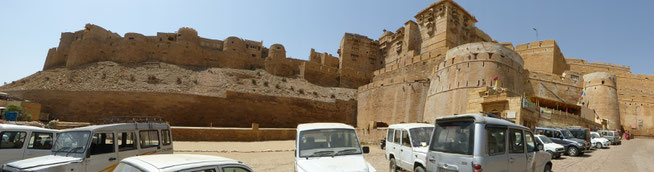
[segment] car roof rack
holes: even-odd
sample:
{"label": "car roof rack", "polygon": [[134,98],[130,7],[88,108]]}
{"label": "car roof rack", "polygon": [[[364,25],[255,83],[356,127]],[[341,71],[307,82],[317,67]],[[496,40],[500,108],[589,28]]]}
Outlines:
{"label": "car roof rack", "polygon": [[515,121],[510,120],[506,118],[502,117],[498,115],[487,112],[486,112],[481,111],[479,112],[490,117],[500,119],[505,120],[512,123],[515,123]]}
{"label": "car roof rack", "polygon": [[163,117],[155,116],[110,116],[108,117],[102,118],[97,121],[98,124],[103,124],[122,123],[168,123]]}

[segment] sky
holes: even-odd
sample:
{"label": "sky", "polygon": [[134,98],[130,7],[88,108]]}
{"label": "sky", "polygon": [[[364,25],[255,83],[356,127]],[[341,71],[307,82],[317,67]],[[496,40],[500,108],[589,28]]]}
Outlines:
{"label": "sky", "polygon": [[[92,23],[122,35],[131,32],[154,35],[158,32],[175,32],[181,27],[190,27],[196,29],[201,37],[222,40],[230,36],[234,36],[261,42],[266,46],[277,43],[284,44],[289,58],[308,59],[311,48],[336,55],[343,33],[358,33],[377,40],[384,29],[395,31],[419,12],[436,1],[412,0],[286,0],[210,1],[206,0],[182,1],[155,0],[75,1],[50,1],[12,0],[0,2],[0,84],[17,80],[42,70],[48,49],[58,46],[61,32],[72,32],[83,29],[85,24]],[[654,74],[654,28],[654,1],[646,0],[623,1],[605,0],[554,0],[550,1],[522,0],[454,0],[478,19],[477,26],[498,42],[511,42],[515,45],[542,40],[555,39],[566,57],[581,58],[591,62],[598,61],[631,66],[632,73]],[[532,28],[537,28],[538,36]]]}

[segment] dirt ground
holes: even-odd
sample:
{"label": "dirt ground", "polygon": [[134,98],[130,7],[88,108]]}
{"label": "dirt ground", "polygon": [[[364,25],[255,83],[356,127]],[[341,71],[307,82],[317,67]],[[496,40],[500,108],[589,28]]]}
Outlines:
{"label": "dirt ground", "polygon": [[[293,165],[294,141],[289,141],[244,142],[174,142],[175,153],[201,154],[222,156],[242,161],[251,167],[256,171],[293,171]],[[564,156],[559,159],[552,160],[553,166],[553,171],[568,171],[572,172],[583,171],[605,171],[609,172],[618,171],[651,171],[647,169],[654,169],[654,138],[639,138],[628,141],[623,140],[623,144],[604,149],[595,150],[580,157],[574,157]],[[380,149],[378,145],[370,145],[371,152],[365,155],[366,160],[372,164],[377,171],[388,171],[388,162],[384,156],[384,150]]]}

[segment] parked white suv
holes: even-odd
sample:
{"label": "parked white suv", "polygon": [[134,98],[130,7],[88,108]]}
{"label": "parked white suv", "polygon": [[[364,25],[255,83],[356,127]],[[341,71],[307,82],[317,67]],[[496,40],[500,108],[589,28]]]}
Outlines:
{"label": "parked white suv", "polygon": [[386,151],[385,156],[389,161],[389,168],[393,171],[403,170],[412,171],[424,172],[426,163],[425,160],[430,138],[434,128],[434,126],[430,124],[418,123],[409,123],[405,124],[398,124],[390,125],[388,128],[386,140]]}
{"label": "parked white suv", "polygon": [[597,132],[592,132],[590,133],[591,137],[591,141],[592,145],[591,146],[597,149],[604,148],[608,148],[610,144],[610,141],[607,139],[603,137]]}
{"label": "parked white suv", "polygon": [[427,156],[427,171],[527,171],[548,172],[552,170],[551,156],[549,153],[539,150],[532,133],[529,128],[509,122],[505,120],[495,118],[485,117],[479,114],[464,114],[459,115],[440,117],[435,120],[435,127]]}
{"label": "parked white suv", "polygon": [[553,142],[549,137],[542,135],[537,135],[533,136],[535,137],[538,142],[538,143],[543,145],[543,148],[538,148],[552,154],[552,159],[555,159],[561,157],[561,155],[565,153],[565,148],[564,146]]}
{"label": "parked white suv", "polygon": [[377,172],[364,158],[363,154],[370,152],[367,146],[361,147],[355,129],[351,126],[339,123],[311,123],[309,124],[300,124],[297,128],[295,160],[295,171],[304,172],[341,171]]}

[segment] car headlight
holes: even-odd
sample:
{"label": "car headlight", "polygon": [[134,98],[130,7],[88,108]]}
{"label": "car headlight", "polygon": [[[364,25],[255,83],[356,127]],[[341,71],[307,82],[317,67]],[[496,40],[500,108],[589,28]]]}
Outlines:
{"label": "car headlight", "polygon": [[575,145],[578,146],[583,146],[583,144],[578,142],[577,141]]}

